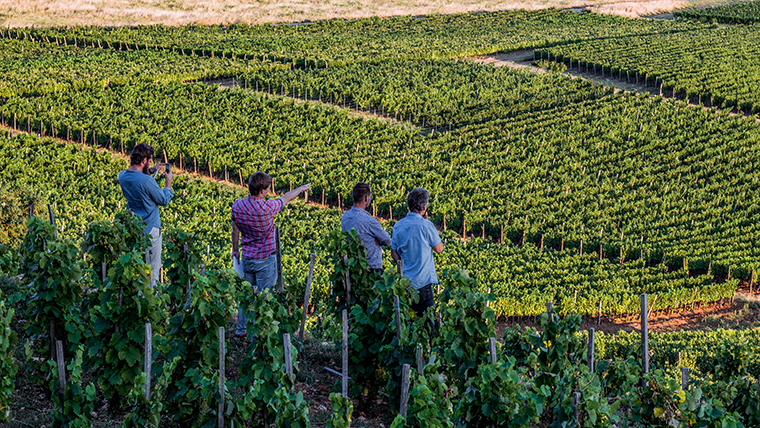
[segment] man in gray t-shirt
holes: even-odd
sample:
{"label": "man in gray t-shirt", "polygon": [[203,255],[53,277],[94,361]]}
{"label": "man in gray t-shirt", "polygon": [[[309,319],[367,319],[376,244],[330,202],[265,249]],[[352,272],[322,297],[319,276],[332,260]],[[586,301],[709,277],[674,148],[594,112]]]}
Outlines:
{"label": "man in gray t-shirt", "polygon": [[371,204],[371,192],[368,184],[359,182],[355,185],[352,191],[353,207],[344,214],[341,219],[342,231],[347,232],[354,228],[359,237],[363,242],[367,250],[367,258],[370,269],[379,274],[382,274],[382,250],[381,246],[388,246],[392,243],[389,234],[380,225],[376,218],[372,217],[365,209]]}

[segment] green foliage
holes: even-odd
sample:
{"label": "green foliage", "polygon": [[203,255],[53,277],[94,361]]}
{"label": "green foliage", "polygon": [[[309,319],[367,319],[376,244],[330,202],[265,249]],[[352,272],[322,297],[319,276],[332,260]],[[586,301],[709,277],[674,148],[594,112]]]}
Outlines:
{"label": "green foliage", "polygon": [[446,384],[443,374],[439,373],[440,364],[434,354],[423,368],[423,375],[414,371],[410,377],[411,388],[409,398],[406,426],[413,427],[427,427],[450,428],[454,426],[452,422],[453,410],[451,398],[457,395],[457,391]]}
{"label": "green foliage", "polygon": [[18,270],[18,263],[17,254],[16,250],[7,245],[0,244],[0,275],[14,275]]}
{"label": "green foliage", "polygon": [[546,60],[538,60],[533,63],[534,66],[546,69],[548,71],[551,73],[555,73],[560,74],[567,70],[567,66],[563,63],[554,62]]}
{"label": "green foliage", "polygon": [[538,422],[539,416],[543,414],[545,404],[545,396],[535,388],[531,379],[521,375],[514,366],[514,357],[507,360],[498,359],[496,363],[482,364],[477,368],[477,375],[472,378],[463,394],[456,415],[459,426],[469,426],[488,427],[492,426],[509,427],[521,427],[528,426],[530,422]]}
{"label": "green foliage", "polygon": [[98,383],[103,390],[106,397],[117,399],[127,396],[142,368],[141,364],[145,335],[144,324],[149,322],[154,325],[160,324],[162,317],[161,301],[155,297],[149,285],[150,265],[145,263],[143,251],[127,253],[109,263],[108,277],[98,296],[98,304],[91,309],[90,316],[93,328],[93,334],[88,353],[96,368]]}
{"label": "green foliage", "polygon": [[[250,341],[247,348],[246,355],[240,363],[239,370],[241,376],[238,384],[246,389],[246,395],[237,404],[237,412],[246,420],[251,418],[258,412],[264,412],[270,422],[275,418],[284,418],[299,424],[305,414],[298,396],[289,392],[294,386],[286,372],[283,334],[288,333],[292,336],[299,326],[301,310],[292,310],[293,305],[285,306],[279,299],[289,300],[287,296],[276,295],[272,286],[252,296],[248,284],[244,283],[240,298],[248,314],[247,336]],[[291,347],[294,370],[298,369],[297,358],[297,349]]]}
{"label": "green foliage", "polygon": [[159,428],[161,421],[161,414],[165,407],[164,402],[164,394],[171,381],[172,375],[180,359],[178,356],[173,359],[165,362],[160,376],[151,386],[150,399],[146,399],[145,394],[145,389],[147,377],[144,372],[135,378],[134,385],[129,394],[127,402],[131,409],[130,413],[126,416],[123,427],[126,428]]}
{"label": "green foliage", "polygon": [[306,25],[235,24],[205,27],[194,24],[182,26],[150,26],[107,28],[81,27],[44,29],[36,28],[6,33],[11,38],[60,41],[72,46],[77,38],[79,47],[110,43],[113,48],[153,52],[153,48],[177,51],[194,59],[200,57],[251,59],[251,66],[272,63],[283,63],[293,68],[312,67],[338,68],[365,58],[384,60],[399,58],[454,58],[558,44],[569,41],[661,32],[685,31],[699,26],[664,20],[638,20],[607,15],[566,11],[548,8],[534,11],[517,10],[492,13],[388,17],[381,19],[375,17],[347,20],[340,19],[311,22]]}
{"label": "green foliage", "polygon": [[96,400],[96,392],[95,385],[91,383],[84,385],[82,379],[82,364],[84,347],[80,345],[75,352],[75,356],[66,367],[68,376],[64,393],[60,394],[60,388],[57,365],[55,361],[48,361],[49,383],[53,401],[55,407],[52,410],[52,428],[89,428],[92,424],[92,414]]}
{"label": "green foliage", "polygon": [[696,8],[684,10],[678,10],[674,11],[674,18],[691,19],[695,19],[702,22],[717,23],[715,22],[734,24],[754,24],[760,21],[760,2],[756,1],[745,2],[723,5],[713,6],[705,8]]}
{"label": "green foliage", "polygon": [[55,338],[64,342],[64,348],[73,352],[82,341],[86,332],[83,326],[80,310],[82,299],[82,283],[84,268],[77,245],[70,239],[64,238],[57,240],[53,237],[52,228],[47,222],[34,217],[28,221],[31,228],[24,242],[25,251],[22,266],[26,268],[24,280],[29,282],[26,292],[27,319],[25,330],[31,353],[28,357],[37,358],[37,361],[45,361],[50,354],[51,325],[54,330]]}
{"label": "green foliage", "polygon": [[328,398],[332,404],[332,413],[326,424],[325,428],[350,428],[353,410],[353,404],[350,398],[341,395],[337,393],[331,393]]}
{"label": "green foliage", "polygon": [[196,275],[192,272],[200,268],[202,253],[197,235],[179,228],[173,228],[163,233],[165,250],[162,254],[163,263],[166,273],[165,288],[164,293],[168,295],[170,309],[176,306],[181,306],[186,298],[187,291],[187,284],[191,283]]}
{"label": "green foliage", "polygon": [[14,361],[13,354],[18,344],[18,340],[17,333],[11,329],[11,322],[15,312],[12,307],[7,307],[3,299],[3,294],[0,290],[0,373],[4,373],[0,379],[0,422],[10,420],[10,410],[9,406],[15,385],[15,377],[18,371],[18,367]]}
{"label": "green foliage", "polygon": [[488,305],[489,296],[478,291],[478,282],[462,271],[444,273],[442,283],[444,290],[439,297],[442,327],[434,339],[434,348],[438,354],[442,356],[443,370],[452,384],[456,385],[458,390],[464,391],[468,379],[476,375],[479,365],[487,362],[489,353],[488,339],[495,336],[495,313]]}
{"label": "green foliage", "polygon": [[209,271],[207,276],[196,276],[190,290],[190,294],[181,309],[171,318],[167,342],[164,347],[169,359],[178,359],[178,363],[165,397],[169,403],[167,407],[174,418],[181,421],[202,421],[206,407],[215,410],[214,406],[209,405],[216,390],[216,385],[211,378],[219,362],[219,327],[225,327],[231,319],[235,305],[234,297],[236,294],[238,278],[232,270]]}
{"label": "green foliage", "polygon": [[[29,206],[32,204],[39,204],[40,200],[36,195],[35,191],[25,186],[17,187],[10,187],[0,184],[0,217],[0,246],[8,246],[12,248],[18,247],[21,243],[26,232],[27,217],[29,216]],[[1,264],[0,266],[0,272],[3,272]]]}
{"label": "green foliage", "polygon": [[280,385],[275,391],[272,397],[267,404],[268,413],[274,415],[274,424],[279,427],[287,427],[303,428],[310,427],[310,422],[308,418],[309,407],[304,399],[302,391],[293,392],[291,387],[287,386],[287,382]]}
{"label": "green foliage", "polygon": [[[740,111],[746,114],[760,113],[760,104],[756,101],[760,90],[760,74],[753,60],[760,52],[759,44],[760,32],[755,26],[735,25],[726,26],[706,25],[685,33],[658,32],[621,39],[611,38],[576,42],[535,51],[539,55],[549,55],[562,61],[582,65],[606,75],[622,78],[649,86],[665,95],[708,106]],[[760,9],[755,2],[753,6],[756,20]]]}
{"label": "green foliage", "polygon": [[89,224],[81,246],[83,251],[88,255],[93,281],[98,285],[103,279],[102,263],[106,264],[106,273],[111,262],[127,253],[143,251],[147,244],[146,237],[142,232],[144,225],[137,217],[132,215],[130,211],[123,210],[116,213],[114,219]]}

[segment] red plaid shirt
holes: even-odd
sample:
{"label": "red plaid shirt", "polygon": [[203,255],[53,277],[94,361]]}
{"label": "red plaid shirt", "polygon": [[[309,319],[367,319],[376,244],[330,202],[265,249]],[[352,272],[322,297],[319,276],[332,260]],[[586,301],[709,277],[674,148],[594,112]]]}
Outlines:
{"label": "red plaid shirt", "polygon": [[284,205],[281,199],[265,200],[249,196],[248,198],[238,199],[233,203],[231,216],[240,231],[241,247],[241,257],[251,260],[260,260],[265,259],[276,251],[274,216],[282,210]]}

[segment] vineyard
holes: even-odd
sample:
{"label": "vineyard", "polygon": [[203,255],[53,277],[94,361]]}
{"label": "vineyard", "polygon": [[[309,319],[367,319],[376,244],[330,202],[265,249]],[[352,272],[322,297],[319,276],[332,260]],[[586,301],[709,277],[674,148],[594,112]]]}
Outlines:
{"label": "vineyard", "polygon": [[566,62],[568,66],[643,84],[654,87],[660,94],[685,100],[709,107],[713,106],[749,114],[760,114],[760,105],[757,101],[760,93],[760,67],[757,62],[760,33],[753,25],[708,28],[675,34],[655,34],[618,38],[600,39],[569,44],[538,50],[536,56]]}
{"label": "vineyard", "polygon": [[706,22],[714,21],[731,24],[754,24],[760,20],[760,2],[754,1],[739,3],[730,5],[718,6],[702,9],[698,9],[677,11],[673,14],[678,18],[689,19],[694,19]]}
{"label": "vineyard", "polygon": [[[550,10],[268,25],[36,28],[0,29],[0,418],[14,427],[32,423],[64,427],[109,426],[365,426],[516,427],[561,426],[756,426],[759,422],[757,329],[646,333],[649,315],[691,313],[696,306],[732,305],[737,291],[755,294],[760,263],[760,174],[760,124],[757,120],[757,39],[753,26],[719,27],[691,20],[643,20]],[[417,185],[430,190],[430,218],[439,229],[445,250],[434,259],[440,276],[434,310],[421,317],[409,309],[416,296],[388,253],[384,255],[384,275],[370,273],[356,238],[337,232],[357,180],[372,184],[371,212],[388,232],[406,212],[405,195]],[[283,291],[251,295],[230,268],[230,205],[249,193],[244,180],[258,169],[272,174],[276,194],[310,181],[312,190],[275,217],[281,240]],[[149,143],[176,171],[173,202],[161,209],[164,238],[163,266],[157,291],[150,290],[141,229],[128,212],[116,178],[137,143]],[[480,64],[463,57],[526,48],[546,74]],[[662,96],[622,92],[564,74],[564,65],[657,87]],[[580,330],[581,320],[642,320],[640,331],[610,335]],[[240,304],[253,312],[245,341],[227,331]],[[48,410],[40,421],[14,419],[28,407],[26,389]],[[382,415],[366,425],[356,416],[380,406]],[[312,393],[325,375],[321,401]],[[518,327],[496,331],[507,320]],[[334,373],[317,375],[323,364]]]}

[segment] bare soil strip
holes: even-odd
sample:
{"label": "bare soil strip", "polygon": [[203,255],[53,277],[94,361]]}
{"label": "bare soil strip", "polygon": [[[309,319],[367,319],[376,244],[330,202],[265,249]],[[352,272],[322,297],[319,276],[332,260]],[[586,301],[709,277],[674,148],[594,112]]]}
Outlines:
{"label": "bare soil strip", "polygon": [[[547,73],[545,69],[533,66],[534,58],[533,60],[534,50],[530,49],[472,57],[470,59],[476,62],[484,64],[491,64],[497,67],[504,66],[539,73]],[[609,77],[602,77],[596,74],[576,69],[569,69],[562,73],[568,75],[572,78],[578,78],[595,82],[608,87],[615,87],[615,92],[626,91],[634,91],[656,95],[655,88],[648,87]]]}

